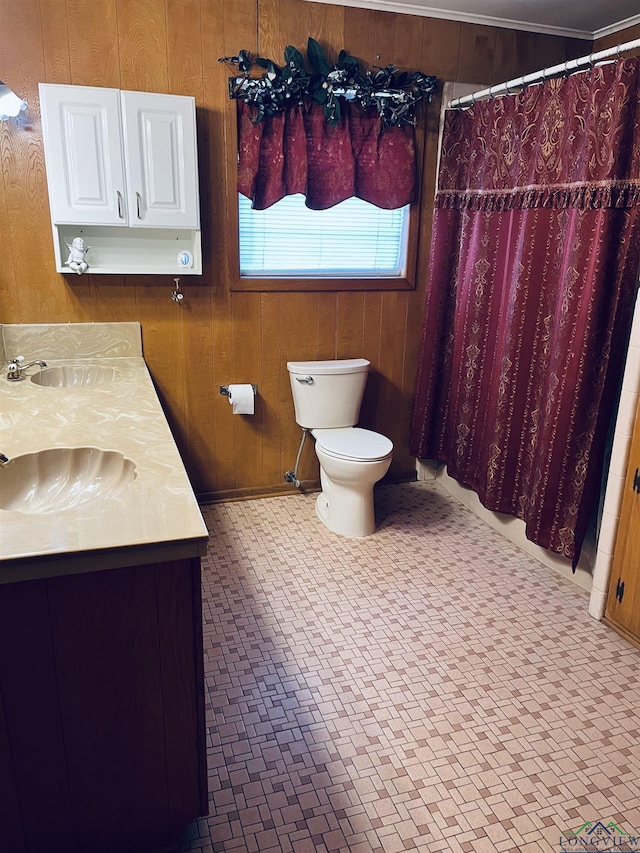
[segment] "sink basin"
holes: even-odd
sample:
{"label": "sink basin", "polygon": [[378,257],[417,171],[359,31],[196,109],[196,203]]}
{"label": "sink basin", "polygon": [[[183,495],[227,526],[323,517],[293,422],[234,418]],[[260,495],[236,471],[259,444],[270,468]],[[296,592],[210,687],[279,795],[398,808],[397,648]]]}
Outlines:
{"label": "sink basin", "polygon": [[34,514],[53,512],[78,506],[87,502],[117,494],[135,479],[135,463],[119,452],[91,447],[60,447],[27,454],[15,457],[0,467],[0,509]]}
{"label": "sink basin", "polygon": [[32,382],[42,386],[64,388],[101,385],[114,381],[117,376],[117,371],[110,367],[78,364],[72,365],[56,366],[42,369],[30,377]]}

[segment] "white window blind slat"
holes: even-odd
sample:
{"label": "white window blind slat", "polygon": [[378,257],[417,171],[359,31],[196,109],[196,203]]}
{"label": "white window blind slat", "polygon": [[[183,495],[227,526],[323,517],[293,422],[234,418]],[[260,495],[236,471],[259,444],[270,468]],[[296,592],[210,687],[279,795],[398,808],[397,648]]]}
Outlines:
{"label": "white window blind slat", "polygon": [[394,210],[384,210],[359,199],[351,198],[327,210],[315,211],[306,208],[303,195],[287,196],[265,211],[252,210],[250,200],[239,194],[240,273],[244,276],[277,277],[403,277],[405,270],[409,212],[409,206]]}

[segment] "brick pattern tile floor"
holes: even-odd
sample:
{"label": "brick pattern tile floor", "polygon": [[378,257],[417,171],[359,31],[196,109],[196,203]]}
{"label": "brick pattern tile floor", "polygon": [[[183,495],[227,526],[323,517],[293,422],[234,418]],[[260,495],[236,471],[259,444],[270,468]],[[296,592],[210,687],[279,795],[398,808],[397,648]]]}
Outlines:
{"label": "brick pattern tile floor", "polygon": [[185,831],[181,851],[398,853],[406,850],[463,853],[560,851],[560,837],[590,821],[614,822],[627,833],[640,832],[640,652],[587,614],[588,595],[518,550],[431,482],[379,487],[375,493],[379,531],[362,541],[332,535],[315,517],[314,494],[213,505],[203,510],[211,535],[208,557],[203,560],[204,626],[210,813]]}

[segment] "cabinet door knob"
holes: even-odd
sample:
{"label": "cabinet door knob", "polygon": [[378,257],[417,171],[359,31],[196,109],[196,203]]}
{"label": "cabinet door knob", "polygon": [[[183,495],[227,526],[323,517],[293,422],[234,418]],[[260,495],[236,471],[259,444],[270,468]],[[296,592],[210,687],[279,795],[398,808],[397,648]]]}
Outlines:
{"label": "cabinet door knob", "polygon": [[137,215],[138,219],[142,219],[141,210],[141,197],[139,192],[136,192],[136,203]]}
{"label": "cabinet door knob", "polygon": [[117,194],[117,199],[118,215],[120,219],[124,218],[123,211],[123,206],[122,201],[123,201],[121,192],[118,189]]}

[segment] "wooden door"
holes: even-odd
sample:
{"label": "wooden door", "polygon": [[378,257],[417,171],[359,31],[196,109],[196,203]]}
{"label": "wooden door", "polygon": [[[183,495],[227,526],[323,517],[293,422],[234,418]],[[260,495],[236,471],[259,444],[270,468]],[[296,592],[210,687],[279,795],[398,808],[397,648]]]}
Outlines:
{"label": "wooden door", "polygon": [[40,84],[40,92],[47,179],[52,220],[56,224],[80,224],[127,225],[119,97],[119,91],[115,89],[47,84]]}
{"label": "wooden door", "polygon": [[195,108],[193,97],[122,91],[121,95],[128,188],[129,221],[131,226],[198,229],[199,225],[199,211]]}
{"label": "wooden door", "polygon": [[639,401],[626,476],[620,517],[606,611],[606,621],[610,623],[635,644],[640,645],[640,401]]}

